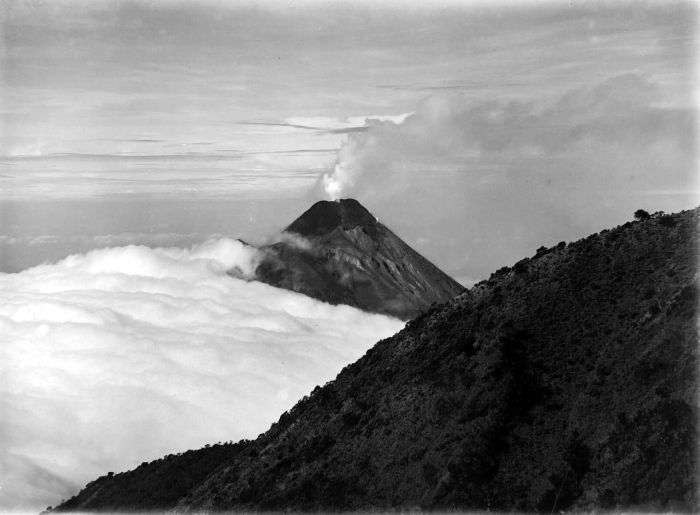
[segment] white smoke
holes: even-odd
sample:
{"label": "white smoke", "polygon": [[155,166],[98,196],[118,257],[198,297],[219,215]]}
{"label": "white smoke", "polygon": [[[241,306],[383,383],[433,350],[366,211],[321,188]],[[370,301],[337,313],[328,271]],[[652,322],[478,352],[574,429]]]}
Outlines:
{"label": "white smoke", "polygon": [[[412,113],[408,113],[395,120],[365,119],[365,131],[350,133],[347,139],[341,146],[332,172],[323,174],[321,180],[324,191],[330,200],[336,200],[355,190],[360,184],[362,176],[365,172],[378,169],[386,160],[383,156],[386,135],[397,130],[399,126],[412,117]],[[387,156],[385,157],[391,159],[397,156]]]}
{"label": "white smoke", "polygon": [[0,509],[40,510],[76,493],[86,482],[110,471],[122,471],[167,454],[197,448],[209,443],[255,437],[315,386],[333,378],[343,366],[357,359],[378,340],[400,330],[403,322],[383,316],[368,314],[350,307],[328,305],[298,294],[227,275],[228,269],[237,268],[242,276],[253,274],[258,251],[235,240],[220,238],[188,249],[133,246],[97,250],[13,274],[0,275]]}
{"label": "white smoke", "polygon": [[358,145],[357,138],[349,137],[347,141],[342,144],[339,154],[332,173],[325,173],[322,177],[322,183],[324,191],[330,200],[336,200],[342,197],[346,191],[354,187],[356,178],[362,173],[362,167],[355,160],[356,151],[355,149]]}
{"label": "white smoke", "polygon": [[328,196],[329,200],[337,200],[343,196],[343,191],[353,185],[351,179],[353,178],[354,172],[346,162],[340,162],[335,164],[332,174],[324,174],[322,178],[324,190]]}
{"label": "white smoke", "polygon": [[698,188],[695,158],[695,111],[680,99],[671,98],[651,77],[625,73],[600,82],[537,97],[543,90],[532,90],[532,98],[481,100],[467,92],[438,92],[420,101],[411,115],[395,121],[368,120],[364,131],[349,133],[337,156],[334,170],[321,175],[317,188],[332,199],[351,196],[359,199],[408,241],[431,240],[428,256],[450,274],[484,279],[498,266],[510,265],[540,246],[580,237],[630,219],[636,209],[675,211],[695,206]]}

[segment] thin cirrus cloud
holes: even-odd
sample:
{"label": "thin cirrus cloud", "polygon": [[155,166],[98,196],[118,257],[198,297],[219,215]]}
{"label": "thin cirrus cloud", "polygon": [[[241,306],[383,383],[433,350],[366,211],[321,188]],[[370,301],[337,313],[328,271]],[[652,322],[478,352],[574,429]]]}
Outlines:
{"label": "thin cirrus cloud", "polygon": [[[71,2],[11,1],[3,19],[8,51],[3,54],[3,117],[5,136],[0,144],[2,153],[114,153],[114,146],[127,153],[143,143],[101,144],[92,138],[153,139],[148,152],[174,156],[173,148],[194,141],[217,141],[225,147],[254,152],[338,146],[344,132],[365,131],[362,113],[404,113],[430,90],[458,90],[480,101],[506,99],[537,100],[536,96],[555,96],[577,85],[599,82],[617,72],[631,71],[649,75],[663,88],[665,101],[687,96],[692,73],[694,8],[688,3],[670,2],[663,6],[637,6],[625,3],[566,6],[519,6],[509,3],[451,2],[438,8],[420,4],[371,6],[366,3],[302,4],[291,6],[275,1],[267,4],[183,1],[171,3],[140,0],[82,3],[78,10]],[[235,120],[258,120],[279,124],[276,128],[237,124]],[[328,129],[320,134],[313,130],[287,131],[286,124]],[[343,119],[351,124],[332,124]]]}
{"label": "thin cirrus cloud", "polygon": [[[149,138],[175,142],[223,140],[255,145],[254,138],[234,120],[288,121],[297,118],[348,118],[364,113],[402,113],[414,104],[425,88],[460,88],[479,98],[525,97],[572,87],[575,83],[599,81],[616,70],[635,70],[661,77],[668,91],[686,89],[688,78],[677,72],[692,60],[692,8],[679,1],[666,7],[623,5],[523,7],[453,3],[440,9],[414,4],[408,7],[341,4],[289,6],[273,2],[261,7],[247,3],[152,2],[145,1],[82,2],[80,8],[69,2],[10,2],[3,19],[8,52],[4,53],[3,106],[6,135],[3,152],[33,144],[27,137],[45,141],[44,152],[96,153],[91,136]],[[375,85],[394,85],[399,89],[383,88]]]}
{"label": "thin cirrus cloud", "polygon": [[254,437],[316,385],[332,379],[343,366],[357,359],[379,339],[393,334],[404,325],[400,321],[345,306],[331,306],[304,296],[225,274],[232,268],[242,277],[251,275],[258,255],[254,249],[234,240],[218,239],[186,249],[131,246],[96,250],[14,274],[0,274],[0,413],[1,478],[0,507],[12,510],[39,510],[73,494],[88,481],[109,471],[122,471],[148,460],[215,442]]}
{"label": "thin cirrus cloud", "polygon": [[401,123],[413,113],[409,112],[396,115],[378,115],[350,116],[344,119],[325,116],[298,117],[292,117],[282,122],[242,121],[237,123],[241,125],[256,126],[279,132],[281,134],[288,134],[290,130],[313,131],[317,136],[322,135],[336,135],[350,134],[356,132],[362,132],[368,130],[367,124],[373,121],[390,121],[396,123]]}
{"label": "thin cirrus cloud", "polygon": [[0,162],[4,172],[0,178],[0,200],[19,200],[84,199],[128,197],[151,197],[181,199],[205,199],[218,198],[241,199],[259,198],[263,193],[270,198],[308,191],[320,170],[326,169],[333,160],[333,153],[326,148],[313,149],[283,148],[271,152],[264,150],[243,152],[221,148],[206,151],[181,149],[179,154],[166,155],[120,154],[79,154],[25,155],[7,158]]}

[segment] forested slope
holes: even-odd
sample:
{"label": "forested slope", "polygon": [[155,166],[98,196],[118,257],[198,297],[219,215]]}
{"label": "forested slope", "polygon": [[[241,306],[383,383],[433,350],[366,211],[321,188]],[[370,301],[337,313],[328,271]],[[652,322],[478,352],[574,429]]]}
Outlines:
{"label": "forested slope", "polygon": [[267,510],[272,509],[317,510],[386,508],[540,510],[611,508],[695,511],[697,503],[697,258],[698,209],[632,223],[568,244],[563,243],[503,269],[465,293],[409,322],[399,334],[380,342],[328,384],[313,391],[255,441],[220,447],[218,460],[204,461],[213,448],[196,451],[189,460],[173,456],[128,472],[98,479],[60,508],[68,510],[89,509]]}

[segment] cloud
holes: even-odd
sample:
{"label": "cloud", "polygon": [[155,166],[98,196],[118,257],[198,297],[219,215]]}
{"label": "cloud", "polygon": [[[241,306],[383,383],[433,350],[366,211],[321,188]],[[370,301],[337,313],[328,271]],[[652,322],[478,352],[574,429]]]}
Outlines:
{"label": "cloud", "polygon": [[345,118],[332,117],[328,116],[309,116],[303,117],[299,116],[287,118],[285,121],[288,126],[330,131],[353,130],[362,129],[368,120],[389,121],[400,123],[413,113],[409,112],[395,115],[381,115],[373,114],[367,115],[349,116]]}
{"label": "cloud", "polygon": [[151,232],[147,233],[139,232],[122,232],[110,234],[25,234],[22,230],[30,232],[26,227],[22,227],[13,235],[0,235],[0,272],[17,272],[47,262],[54,262],[69,255],[88,251],[97,248],[112,247],[130,245],[142,245],[153,247],[191,246],[212,239],[218,239],[225,236],[220,233],[201,233]]}
{"label": "cloud", "polygon": [[[461,275],[483,277],[497,264],[509,264],[543,244],[558,242],[552,238],[570,239],[629,219],[636,208],[647,206],[668,211],[692,207],[693,198],[698,198],[695,168],[695,111],[667,101],[652,78],[636,74],[624,74],[548,96],[524,100],[477,100],[463,92],[436,93],[422,100],[403,122],[368,120],[368,131],[349,135],[338,154],[334,170],[322,175],[316,189],[329,198],[356,196],[380,214],[401,233],[417,238],[434,234],[447,247],[451,238],[471,254],[469,260],[447,265]],[[694,196],[660,198],[659,190],[696,192]],[[407,206],[415,213],[431,213],[430,220],[404,219]]]}
{"label": "cloud", "polygon": [[[280,198],[309,190],[319,169],[327,167],[334,157],[324,147],[317,152],[310,148],[308,152],[288,152],[299,147],[286,149],[282,147],[270,152],[262,151],[231,153],[221,148],[221,153],[193,153],[177,155],[148,156],[144,155],[92,155],[56,154],[49,156],[8,158],[0,185],[0,200],[42,200],[112,198],[144,198],[155,196],[176,199],[253,199],[276,197]],[[196,167],[196,181],[192,172]]]}
{"label": "cloud", "polygon": [[311,251],[314,247],[313,242],[306,238],[296,233],[283,231],[278,235],[271,239],[271,241],[278,242],[276,241],[282,242],[291,247],[304,251]]}
{"label": "cloud", "polygon": [[400,321],[342,306],[331,306],[294,293],[227,275],[226,271],[237,267],[243,275],[252,275],[258,252],[236,240],[218,239],[186,249],[131,246],[96,250],[14,274],[0,274],[0,449],[2,472],[0,507],[7,509],[38,510],[72,495],[89,480],[110,471],[126,470],[150,459],[215,442],[254,437],[316,385],[332,379],[343,366],[357,359],[379,339],[393,334],[404,325]]}
{"label": "cloud", "polygon": [[568,158],[592,153],[593,147],[603,147],[617,154],[631,150],[650,153],[647,145],[668,144],[677,147],[677,154],[693,151],[693,114],[690,110],[668,109],[656,106],[656,87],[644,77],[627,73],[591,87],[582,87],[566,92],[554,102],[492,101],[471,102],[468,96],[462,93],[432,95],[418,104],[416,111],[401,122],[368,120],[368,131],[350,135],[339,153],[334,171],[322,179],[328,193],[348,194],[370,188],[378,175],[397,173],[422,173],[406,163],[431,159],[437,162],[459,158],[464,166],[474,159],[485,161],[506,158]]}
{"label": "cloud", "polygon": [[404,113],[397,115],[376,115],[350,116],[343,119],[341,118],[325,116],[297,116],[288,118],[283,122],[241,121],[237,122],[238,125],[247,125],[256,126],[274,129],[278,128],[281,134],[290,129],[300,129],[306,131],[315,131],[320,133],[333,134],[346,134],[368,130],[367,124],[369,120],[380,121],[391,121],[395,123],[401,123],[413,113]]}

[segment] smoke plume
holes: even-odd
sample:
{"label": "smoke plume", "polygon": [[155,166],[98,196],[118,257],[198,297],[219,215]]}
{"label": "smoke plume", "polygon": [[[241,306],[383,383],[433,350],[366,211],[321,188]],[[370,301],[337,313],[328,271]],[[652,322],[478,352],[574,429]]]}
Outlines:
{"label": "smoke plume", "polygon": [[[400,122],[368,120],[365,131],[351,133],[339,151],[334,169],[320,178],[319,184],[328,198],[357,197],[409,241],[424,241],[434,252],[430,257],[452,274],[483,278],[498,266],[511,264],[541,245],[555,244],[561,239],[572,239],[628,220],[637,208],[672,211],[692,207],[697,195],[695,168],[695,112],[681,100],[666,98],[652,78],[627,73],[598,83],[540,97],[486,101],[474,99],[466,92],[435,93],[419,103],[412,114]],[[445,256],[455,256],[452,262],[443,261]]]}

